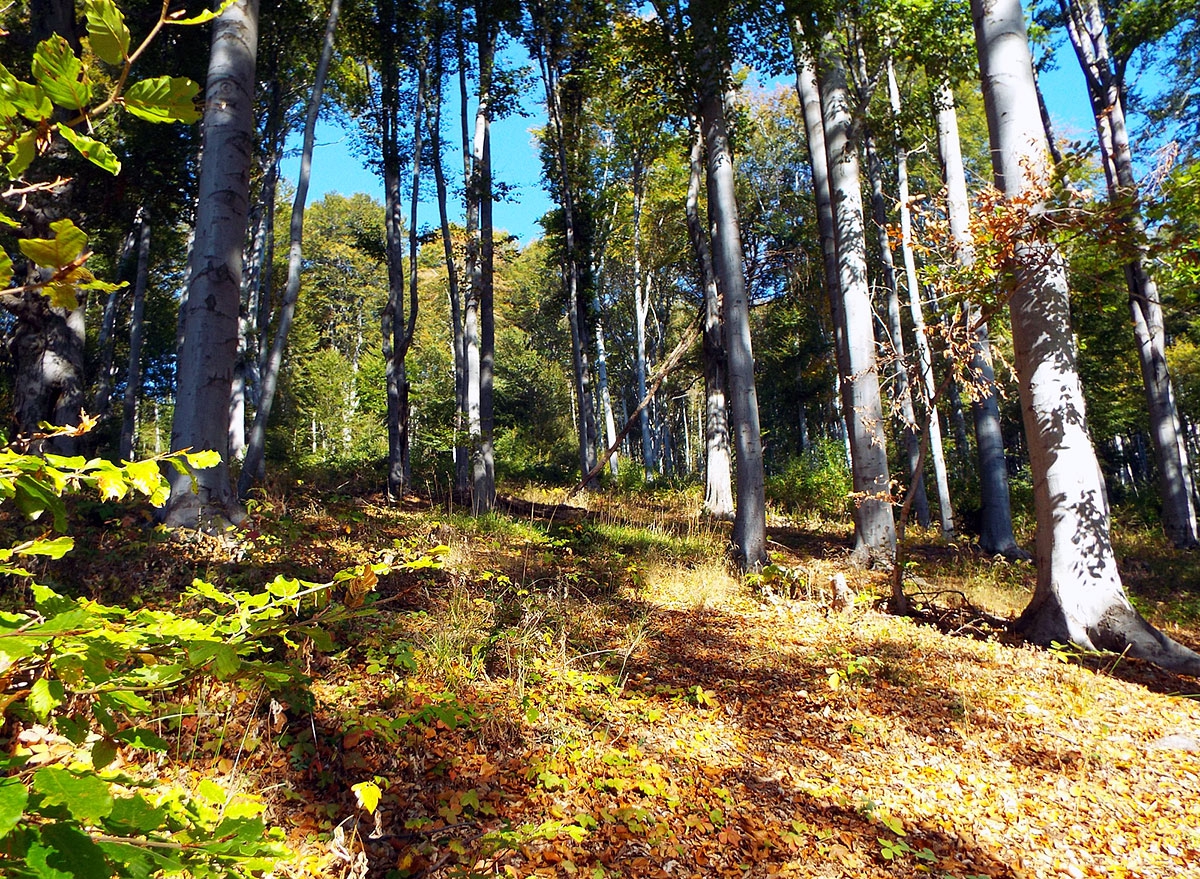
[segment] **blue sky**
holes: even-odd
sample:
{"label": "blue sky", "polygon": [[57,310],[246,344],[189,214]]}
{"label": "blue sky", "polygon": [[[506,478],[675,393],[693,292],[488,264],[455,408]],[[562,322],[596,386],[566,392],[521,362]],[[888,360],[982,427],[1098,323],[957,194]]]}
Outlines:
{"label": "blue sky", "polygon": [[[524,244],[543,234],[538,220],[553,207],[541,183],[541,169],[531,130],[544,122],[538,102],[539,89],[533,88],[523,102],[530,117],[513,116],[496,122],[493,127],[493,162],[496,179],[514,188],[508,200],[494,205],[494,221],[497,227],[517,236]],[[318,131],[309,201],[316,201],[330,191],[346,194],[365,192],[382,201],[382,186],[375,175],[365,169],[351,150],[349,137],[335,125],[323,124]],[[1041,83],[1059,138],[1086,141],[1095,134],[1083,77],[1068,45],[1058,48],[1056,68],[1042,74]],[[456,141],[457,119],[449,119],[446,154],[448,177],[452,185],[459,177],[453,172],[461,167],[458,150],[449,151]],[[432,185],[427,185],[429,200],[421,204],[420,226],[436,226],[438,222],[436,202],[432,200]],[[284,174],[294,181],[299,163],[298,156],[285,163]],[[461,208],[451,204],[451,219],[461,219]],[[1154,91],[1152,82],[1146,90]]]}

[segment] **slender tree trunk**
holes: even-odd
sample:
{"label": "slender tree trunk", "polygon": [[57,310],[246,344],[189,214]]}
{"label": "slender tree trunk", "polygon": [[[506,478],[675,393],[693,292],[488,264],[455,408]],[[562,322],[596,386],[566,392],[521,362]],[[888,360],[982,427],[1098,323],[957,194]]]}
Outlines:
{"label": "slender tree trunk", "polygon": [[834,213],[841,295],[843,331],[847,347],[848,371],[842,375],[842,392],[851,441],[853,482],[856,499],[856,557],[869,564],[890,564],[895,550],[895,528],[892,513],[886,442],[876,362],[873,323],[866,266],[864,228],[858,159],[852,136],[852,124],[843,63],[835,46],[827,55],[820,82],[830,185]]}
{"label": "slender tree trunk", "polygon": [[[970,398],[976,436],[981,505],[980,546],[987,554],[1020,557],[1027,556],[1017,545],[1013,531],[1006,456],[1004,448],[997,391],[987,326],[980,322],[979,306],[968,304],[967,323],[976,327],[971,343],[970,372],[974,385]],[[935,97],[939,156],[947,192],[947,211],[956,258],[964,267],[975,260],[969,222],[969,204],[953,92],[948,83],[943,81]]]}
{"label": "slender tree trunk", "polygon": [[708,10],[711,3],[691,3],[700,77],[699,113],[706,145],[709,220],[712,231],[714,267],[724,306],[724,337],[727,356],[730,399],[730,422],[736,444],[736,508],[731,538],[739,566],[744,570],[755,570],[767,561],[765,519],[765,481],[749,317],[749,300],[745,281],[732,152],[729,144],[724,102],[727,68],[719,56],[721,37],[717,30],[724,8]]}
{"label": "slender tree trunk", "polygon": [[133,460],[137,406],[141,391],[141,352],[144,334],[144,322],[145,300],[148,283],[149,264],[152,230],[148,208],[143,207],[140,212],[140,221],[138,233],[138,253],[130,325],[130,349],[122,411],[122,423],[119,452],[122,460]]}
{"label": "slender tree trunk", "polygon": [[[607,356],[603,323],[603,317],[598,295],[593,298],[596,326],[595,330],[597,373],[597,384],[605,426],[606,445],[610,446],[615,442],[616,430],[615,421],[609,388],[607,366]],[[609,460],[611,474],[615,479],[619,473],[619,456],[615,451]]]}
{"label": "slender tree trunk", "polygon": [[455,490],[464,494],[469,488],[468,449],[461,441],[465,426],[463,417],[466,390],[465,377],[463,316],[458,265],[449,221],[447,187],[442,157],[441,114],[442,110],[444,73],[441,61],[441,51],[436,51],[434,55],[436,68],[431,81],[434,90],[430,106],[428,134],[438,202],[440,228],[447,274],[447,284],[450,309],[455,389],[454,442]]}
{"label": "slender tree trunk", "polygon": [[[111,408],[112,385],[114,364],[116,316],[123,292],[115,289],[109,293],[105,301],[97,339],[96,385],[89,414],[102,419],[106,418]],[[124,274],[129,259],[136,245],[141,227],[144,208],[140,206],[135,216],[134,227],[126,237],[118,263],[118,275]]]}
{"label": "slender tree trunk", "polygon": [[1133,255],[1124,268],[1158,469],[1164,531],[1177,548],[1197,547],[1197,514],[1193,505],[1190,469],[1166,358],[1166,337],[1158,289],[1150,270],[1151,266],[1124,110],[1122,89],[1107,42],[1107,28],[1097,0],[1059,0],[1070,38],[1084,74],[1095,116],[1110,202],[1121,205],[1123,217],[1133,241]]}
{"label": "slender tree trunk", "polygon": [[[635,370],[638,398],[646,397],[648,370],[646,328],[650,307],[651,288],[644,274],[641,258],[641,219],[643,199],[644,170],[640,156],[634,156],[632,174],[633,207],[632,214],[632,263],[635,305]],[[652,479],[657,466],[650,415],[650,406],[642,410],[639,423],[641,436],[643,466],[647,479]]]}
{"label": "slender tree trunk", "polygon": [[[1181,672],[1200,675],[1200,656],[1156,631],[1135,610],[1124,593],[1113,550],[1103,480],[1088,432],[1070,325],[1066,267],[1054,244],[1031,228],[1016,252],[1010,306],[1016,370],[1030,456],[1037,515],[1037,583],[1032,600],[1014,626],[1033,642],[1070,641],[1086,649],[1106,649],[1129,654]],[[1048,174],[1049,156],[1038,112],[1023,11],[1018,0],[971,0],[996,185],[1008,199],[1036,197],[1036,187]]]}
{"label": "slender tree trunk", "polygon": [[704,428],[705,444],[705,513],[719,519],[732,519],[734,512],[732,481],[732,467],[726,394],[726,361],[723,339],[722,304],[708,240],[699,212],[699,199],[703,169],[704,149],[703,133],[698,120],[692,119],[694,135],[690,159],[690,173],[685,208],[688,230],[704,293],[704,323],[702,351],[705,386]]}
{"label": "slender tree trunk", "polygon": [[908,366],[904,340],[897,280],[888,228],[886,207],[883,190],[883,169],[873,136],[868,129],[864,133],[864,143],[868,166],[873,218],[875,225],[887,303],[887,327],[893,359],[893,371],[895,386],[893,397],[899,403],[900,433],[905,454],[913,499],[912,508],[921,526],[928,527],[930,523],[930,510],[923,476],[918,468],[921,459],[919,433],[908,377]]}
{"label": "slender tree trunk", "polygon": [[841,377],[849,373],[849,361],[845,335],[834,214],[829,179],[829,165],[819,87],[815,67],[802,25],[796,19],[791,30],[797,82],[797,90],[803,113],[812,177],[822,255],[822,270],[832,318],[835,356],[837,367],[834,378],[834,396],[839,408],[839,435],[845,446],[848,467],[852,460],[848,428],[849,416],[844,406]]}
{"label": "slender tree trunk", "polygon": [[889,58],[888,67],[889,102],[893,118],[897,169],[898,208],[901,228],[901,249],[917,354],[918,369],[925,397],[929,455],[933,463],[939,510],[939,523],[943,536],[950,537],[954,532],[954,519],[939,415],[937,409],[937,389],[933,369],[933,357],[927,333],[912,241],[912,223],[907,162],[908,153],[903,141],[899,120],[901,110],[899,90],[893,63]]}
{"label": "slender tree trunk", "polygon": [[304,129],[299,176],[290,219],[288,277],[275,335],[265,369],[262,374],[259,399],[242,469],[238,483],[238,497],[246,498],[254,482],[263,478],[264,472],[266,429],[271,412],[284,352],[300,290],[304,217],[311,174],[312,156],[315,143],[315,130],[326,77],[333,51],[334,35],[340,10],[340,0],[331,0],[324,41],[315,76]]}
{"label": "slender tree trunk", "polygon": [[[472,505],[476,514],[492,510],[495,498],[494,468],[491,434],[491,386],[494,350],[494,329],[492,310],[492,188],[490,158],[490,127],[492,108],[492,82],[494,58],[494,43],[490,24],[484,19],[482,6],[477,5],[479,88],[472,152],[471,184],[468,190],[468,224],[471,235],[468,257],[471,286],[466,318],[466,339],[468,374],[468,405],[473,464]],[[471,229],[470,216],[474,212],[476,224]]]}
{"label": "slender tree trunk", "polygon": [[181,315],[183,341],[178,360],[177,385],[171,449],[214,450],[223,458],[219,465],[187,475],[171,473],[172,493],[164,512],[167,525],[190,527],[220,527],[223,517],[239,518],[241,514],[231,487],[228,466],[228,411],[233,363],[236,357],[243,247],[249,206],[249,164],[253,153],[254,121],[253,107],[258,15],[258,0],[236,0],[213,23],[194,245],[191,256],[187,299]]}
{"label": "slender tree trunk", "polygon": [[587,320],[586,303],[581,287],[582,261],[579,250],[575,188],[567,145],[568,132],[563,103],[559,70],[560,61],[548,39],[544,39],[539,48],[541,69],[552,133],[564,227],[565,249],[563,271],[567,294],[568,321],[571,334],[572,360],[577,407],[574,414],[577,425],[581,474],[591,473],[596,461],[595,439],[597,434],[590,382],[590,372],[586,347]]}

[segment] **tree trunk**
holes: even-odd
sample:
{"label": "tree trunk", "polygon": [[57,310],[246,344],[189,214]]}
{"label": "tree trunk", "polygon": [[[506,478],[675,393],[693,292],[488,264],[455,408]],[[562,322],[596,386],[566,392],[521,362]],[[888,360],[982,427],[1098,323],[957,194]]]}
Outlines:
{"label": "tree trunk", "polygon": [[828,296],[833,327],[834,347],[837,369],[834,376],[834,399],[838,401],[838,434],[845,447],[847,465],[851,467],[852,457],[848,430],[849,414],[845,408],[841,377],[849,373],[849,363],[845,337],[835,224],[829,178],[829,158],[827,153],[821,100],[816,70],[802,25],[797,19],[793,23],[791,34],[796,72],[797,91],[802,109],[813,180],[813,190],[817,213],[824,285]]}
{"label": "tree trunk", "polygon": [[[473,465],[472,484],[472,507],[476,514],[492,510],[495,499],[494,467],[491,434],[491,383],[494,340],[488,338],[494,331],[492,311],[492,187],[490,157],[490,127],[492,108],[492,81],[494,58],[494,39],[481,5],[477,5],[479,80],[478,101],[471,155],[471,182],[468,188],[468,228],[469,232],[468,269],[471,279],[471,288],[467,305],[465,341],[468,367],[468,415]],[[472,212],[476,219],[472,229]]]}
{"label": "tree trunk", "polygon": [[[991,555],[999,554],[1008,557],[1027,557],[1017,544],[1013,532],[1006,457],[1002,435],[998,398],[987,326],[980,322],[979,307],[969,303],[967,311],[968,325],[976,327],[971,343],[970,372],[974,385],[971,395],[971,407],[976,436],[981,506],[979,542],[981,550]],[[943,80],[935,97],[939,157],[947,193],[947,213],[957,261],[964,266],[974,261],[973,245],[969,224],[969,203],[953,91]]]}
{"label": "tree trunk", "polygon": [[732,481],[732,466],[726,394],[726,360],[723,340],[722,303],[712,259],[712,254],[699,212],[699,197],[703,170],[704,146],[703,135],[698,120],[692,119],[694,135],[690,159],[690,173],[685,208],[688,230],[704,293],[704,322],[702,352],[705,387],[704,429],[705,445],[705,494],[704,509],[707,514],[717,519],[732,519],[734,512]]}
{"label": "tree trunk", "polygon": [[315,132],[326,76],[332,56],[335,31],[340,10],[340,0],[331,0],[322,51],[315,74],[303,135],[300,170],[290,218],[288,276],[275,334],[266,366],[262,374],[258,404],[238,485],[238,496],[245,500],[254,482],[264,478],[266,429],[272,409],[284,352],[300,290],[302,267],[302,252],[304,217],[311,174],[312,156],[315,143]]}
{"label": "tree trunk", "polygon": [[428,131],[438,204],[440,228],[447,274],[447,284],[451,321],[452,353],[455,381],[454,450],[456,492],[465,493],[469,488],[468,449],[461,441],[465,426],[464,419],[466,386],[465,382],[464,337],[461,295],[457,260],[449,221],[447,187],[442,157],[441,119],[444,73],[439,48],[434,54],[435,70],[431,82],[434,89],[430,106]]}
{"label": "tree trunk", "polygon": [[1189,463],[1166,359],[1166,337],[1158,289],[1150,271],[1151,265],[1125,117],[1121,84],[1108,47],[1106,25],[1097,0],[1059,0],[1070,38],[1084,74],[1095,116],[1110,203],[1119,204],[1134,245],[1134,254],[1124,268],[1158,471],[1164,532],[1177,548],[1197,547],[1197,514],[1193,505]]}
{"label": "tree trunk", "polygon": [[933,357],[926,329],[921,290],[917,275],[915,255],[912,240],[912,226],[907,159],[908,155],[900,128],[901,107],[899,90],[893,63],[888,60],[889,101],[893,119],[896,147],[898,203],[901,231],[901,250],[909,299],[909,309],[913,324],[918,364],[927,408],[926,419],[929,453],[933,463],[939,508],[939,523],[943,536],[948,538],[954,534],[954,518],[938,408],[937,389],[933,369]]}
{"label": "tree trunk", "polygon": [[[1114,557],[1102,476],[1088,432],[1070,325],[1066,267],[1054,243],[1031,229],[1016,250],[1010,306],[1016,368],[1031,463],[1037,518],[1037,583],[1033,599],[1014,626],[1033,642],[1070,641],[1086,649],[1107,649],[1149,660],[1173,670],[1200,675],[1200,656],[1159,633],[1138,614],[1125,595]],[[1036,198],[1037,187],[1048,176],[1049,156],[1038,112],[1023,12],[1019,0],[971,0],[996,185],[1008,199]]]}
{"label": "tree trunk", "polygon": [[912,508],[920,525],[927,528],[930,523],[930,511],[923,475],[920,471],[920,437],[908,377],[908,366],[905,348],[896,274],[888,228],[886,207],[884,198],[882,162],[876,148],[873,136],[867,128],[864,132],[864,142],[871,193],[872,210],[884,279],[884,290],[887,301],[887,327],[892,354],[895,388],[892,396],[899,404],[899,429],[907,463],[910,482],[908,490],[913,494]]}
{"label": "tree trunk", "polygon": [[724,305],[724,333],[730,397],[730,422],[736,445],[736,508],[731,538],[739,565],[743,570],[754,570],[767,562],[765,519],[765,481],[749,317],[749,302],[745,281],[732,152],[729,144],[724,102],[727,65],[720,60],[721,37],[716,29],[721,15],[697,16],[697,7],[706,7],[710,4],[692,3],[693,23],[700,77],[699,113],[706,145],[709,220],[712,231],[714,268]]}
{"label": "tree trunk", "polygon": [[148,209],[142,208],[140,218],[137,265],[130,322],[130,348],[125,391],[123,400],[119,455],[124,460],[133,460],[134,452],[137,405],[141,392],[141,352],[144,334],[145,299],[148,283],[149,261],[152,231]]}
{"label": "tree trunk", "polygon": [[[635,155],[632,164],[632,182],[633,207],[632,214],[632,263],[635,305],[635,370],[638,398],[646,397],[648,370],[646,328],[651,302],[651,286],[647,281],[643,269],[640,250],[640,236],[643,199],[644,169],[640,156]],[[639,423],[644,471],[647,479],[653,479],[657,464],[649,407],[642,410]]]}
{"label": "tree trunk", "polygon": [[206,106],[195,234],[191,258],[186,304],[182,308],[183,341],[178,357],[176,403],[172,430],[172,450],[215,450],[223,459],[217,466],[185,475],[170,473],[172,492],[164,513],[167,525],[195,528],[221,527],[223,517],[241,517],[230,483],[228,464],[228,413],[233,363],[236,356],[243,248],[249,205],[249,167],[253,152],[255,59],[257,44],[258,0],[237,0],[214,21],[206,95]]}
{"label": "tree trunk", "polygon": [[863,563],[887,565],[891,562],[895,549],[895,528],[892,513],[886,441],[875,354],[875,346],[865,252],[865,240],[858,157],[851,135],[852,122],[844,68],[835,46],[826,55],[820,83],[831,194],[834,212],[844,336],[847,350],[847,370],[842,376],[843,403],[850,431],[856,531],[855,556]]}

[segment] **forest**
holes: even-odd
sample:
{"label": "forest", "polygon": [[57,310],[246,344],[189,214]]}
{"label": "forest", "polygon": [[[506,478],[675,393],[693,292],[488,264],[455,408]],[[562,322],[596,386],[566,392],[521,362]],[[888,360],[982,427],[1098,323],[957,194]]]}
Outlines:
{"label": "forest", "polygon": [[[1200,11],[1197,0],[647,0],[214,0],[16,0],[0,11],[0,877],[24,879],[203,877],[1047,877],[1200,876]],[[518,163],[538,177],[550,206],[527,237],[497,222],[529,194],[501,170]],[[345,165],[320,167],[329,137],[343,140],[377,188],[340,193]],[[1063,121],[1068,98],[1044,85],[1066,66],[1082,77],[1086,133]]]}

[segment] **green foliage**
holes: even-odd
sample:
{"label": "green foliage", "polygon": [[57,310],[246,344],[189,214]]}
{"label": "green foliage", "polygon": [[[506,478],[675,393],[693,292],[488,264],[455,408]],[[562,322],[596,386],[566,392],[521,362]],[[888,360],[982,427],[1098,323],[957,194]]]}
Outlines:
{"label": "green foliage", "polygon": [[[307,685],[305,673],[282,652],[303,642],[327,651],[334,645],[324,626],[360,613],[380,574],[392,569],[385,563],[342,571],[329,582],[315,583],[279,576],[261,591],[224,590],[198,578],[182,598],[180,611],[121,608],[85,598],[71,599],[31,580],[32,609],[0,613],[0,707],[7,729],[21,729],[54,745],[38,755],[19,744],[0,763],[7,776],[0,785],[0,876],[144,877],[160,872],[207,876],[246,876],[268,870],[284,853],[281,831],[267,829],[258,800],[233,796],[206,778],[194,792],[135,771],[140,752],[168,752],[170,745],[160,734],[164,714],[178,719],[188,713],[185,686],[202,678],[251,683],[271,692]],[[0,499],[11,500],[31,519],[50,518],[59,532],[66,527],[62,494],[88,486],[107,499],[138,492],[161,505],[170,490],[159,465],[202,468],[216,464],[215,453],[180,454],[117,466],[107,461],[31,455],[7,448],[0,453]],[[0,575],[31,577],[18,562],[32,556],[60,557],[72,548],[71,538],[43,536],[0,551]],[[415,569],[440,564],[436,557],[404,555],[397,566]],[[120,753],[125,755],[122,769],[111,769]],[[174,698],[173,711],[161,710]]]}
{"label": "green foliage", "polygon": [[846,464],[843,444],[834,440],[822,440],[810,448],[804,455],[790,459],[780,472],[770,475],[766,485],[767,497],[793,514],[813,516],[826,519],[843,519],[848,515],[851,480]]}

